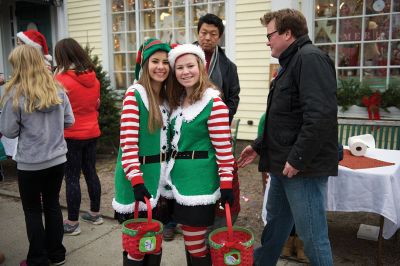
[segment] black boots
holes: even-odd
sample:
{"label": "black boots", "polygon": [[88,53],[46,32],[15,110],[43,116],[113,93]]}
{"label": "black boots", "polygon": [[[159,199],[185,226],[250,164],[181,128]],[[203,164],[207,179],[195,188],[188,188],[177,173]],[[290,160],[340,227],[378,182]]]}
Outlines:
{"label": "black boots", "polygon": [[210,254],[208,254],[204,257],[196,257],[190,256],[191,262],[190,266],[210,266],[212,265],[211,260]]}
{"label": "black boots", "polygon": [[159,254],[149,254],[144,257],[143,261],[137,261],[128,259],[126,250],[123,253],[123,266],[159,266],[161,263],[162,252]]}

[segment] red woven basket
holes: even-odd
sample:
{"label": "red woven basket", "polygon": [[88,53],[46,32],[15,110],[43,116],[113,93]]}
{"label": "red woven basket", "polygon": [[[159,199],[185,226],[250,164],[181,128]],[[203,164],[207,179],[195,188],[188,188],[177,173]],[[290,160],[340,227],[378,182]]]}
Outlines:
{"label": "red woven basket", "polygon": [[122,241],[123,249],[130,254],[155,254],[161,252],[162,238],[163,226],[161,222],[152,219],[152,208],[149,201],[145,196],[145,200],[147,207],[147,218],[138,218],[139,206],[139,202],[137,201],[135,202],[134,215],[134,219],[129,220],[125,221],[122,225]]}
{"label": "red woven basket", "polygon": [[225,207],[226,213],[227,227],[223,227],[210,232],[209,239],[211,255],[213,266],[237,265],[244,266],[253,266],[253,253],[254,235],[250,230],[236,226],[232,227],[231,217],[229,204],[225,203]]}

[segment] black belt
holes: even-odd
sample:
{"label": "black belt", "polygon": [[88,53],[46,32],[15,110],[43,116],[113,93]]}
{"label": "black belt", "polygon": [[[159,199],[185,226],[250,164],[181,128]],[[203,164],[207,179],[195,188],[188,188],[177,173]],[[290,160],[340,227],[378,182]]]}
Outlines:
{"label": "black belt", "polygon": [[176,159],[207,159],[208,157],[208,151],[188,151],[180,152],[172,151],[170,157]]}
{"label": "black belt", "polygon": [[139,156],[139,160],[140,164],[144,165],[145,164],[157,163],[160,162],[160,163],[166,161],[167,159],[167,154],[165,153],[161,153],[161,154],[146,156]]}

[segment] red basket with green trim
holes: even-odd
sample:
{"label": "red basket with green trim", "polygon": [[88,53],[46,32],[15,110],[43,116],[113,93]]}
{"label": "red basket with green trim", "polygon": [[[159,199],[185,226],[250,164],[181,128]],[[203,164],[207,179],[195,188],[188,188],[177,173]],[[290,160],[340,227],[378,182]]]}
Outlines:
{"label": "red basket with green trim", "polygon": [[225,206],[227,226],[215,230],[210,233],[209,238],[210,247],[212,262],[214,266],[236,265],[245,266],[253,266],[253,252],[254,236],[252,232],[245,228],[234,226],[232,224],[229,204],[226,203]]}
{"label": "red basket with green trim", "polygon": [[138,218],[139,206],[139,202],[137,201],[135,202],[134,215],[134,219],[126,220],[122,225],[122,241],[123,249],[130,254],[158,254],[161,250],[162,240],[163,224],[159,221],[152,219],[152,208],[149,201],[145,196],[145,200],[147,207],[147,218]]}

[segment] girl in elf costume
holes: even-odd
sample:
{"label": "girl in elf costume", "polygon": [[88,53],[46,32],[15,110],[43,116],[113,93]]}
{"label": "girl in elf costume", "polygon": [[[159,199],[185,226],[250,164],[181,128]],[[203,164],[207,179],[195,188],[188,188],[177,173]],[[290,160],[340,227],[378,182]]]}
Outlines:
{"label": "girl in elf costume", "polygon": [[[147,208],[144,202],[144,196],[149,199],[154,211],[160,196],[159,189],[160,180],[165,172],[168,144],[168,118],[169,112],[165,102],[167,97],[165,87],[167,81],[170,74],[170,69],[167,56],[171,46],[151,37],[140,47],[137,56],[135,72],[135,78],[139,81],[127,89],[123,103],[123,108],[121,116],[120,139],[120,150],[117,162],[115,177],[115,197],[113,201],[113,205],[120,222],[130,217],[134,210],[134,201],[141,201],[139,209],[144,212]],[[123,253],[123,266],[150,265],[160,265],[161,259],[161,254],[136,255]],[[153,211],[153,217],[157,220],[157,213]]]}
{"label": "girl in elf costume", "polygon": [[169,52],[168,60],[174,72],[173,79],[173,88],[168,88],[168,95],[171,112],[170,122],[171,136],[171,157],[167,167],[167,183],[172,190],[162,190],[166,197],[171,197],[175,199],[173,216],[177,223],[182,224],[185,245],[187,264],[195,266],[211,265],[209,253],[206,246],[205,239],[207,227],[213,224],[215,212],[216,201],[220,198],[223,206],[227,201],[231,206],[233,202],[232,181],[233,177],[232,173],[234,161],[230,139],[229,113],[228,109],[219,96],[220,93],[210,81],[205,69],[205,54],[201,48],[191,43],[177,46]]}

